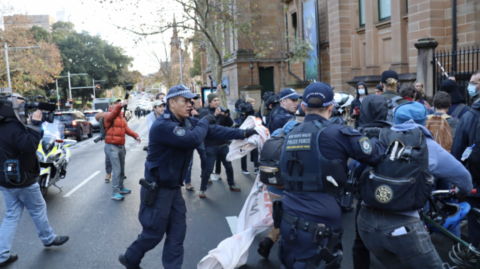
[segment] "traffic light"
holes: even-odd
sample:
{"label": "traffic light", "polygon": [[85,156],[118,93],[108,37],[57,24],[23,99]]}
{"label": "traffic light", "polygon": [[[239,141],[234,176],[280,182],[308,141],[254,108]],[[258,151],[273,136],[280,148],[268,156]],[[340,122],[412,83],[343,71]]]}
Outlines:
{"label": "traffic light", "polygon": [[69,102],[72,103],[73,103],[73,99],[69,99]]}
{"label": "traffic light", "polygon": [[96,89],[100,89],[100,87],[101,89],[100,84],[96,84]]}

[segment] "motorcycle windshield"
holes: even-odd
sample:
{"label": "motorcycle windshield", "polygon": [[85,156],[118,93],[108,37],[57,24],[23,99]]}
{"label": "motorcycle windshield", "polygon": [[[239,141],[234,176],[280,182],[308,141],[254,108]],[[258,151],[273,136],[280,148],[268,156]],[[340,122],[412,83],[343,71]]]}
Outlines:
{"label": "motorcycle windshield", "polygon": [[57,119],[55,119],[53,123],[45,122],[42,124],[42,128],[44,132],[44,134],[42,140],[45,143],[53,143],[57,140],[64,140],[65,136],[64,137],[65,124],[61,122]]}

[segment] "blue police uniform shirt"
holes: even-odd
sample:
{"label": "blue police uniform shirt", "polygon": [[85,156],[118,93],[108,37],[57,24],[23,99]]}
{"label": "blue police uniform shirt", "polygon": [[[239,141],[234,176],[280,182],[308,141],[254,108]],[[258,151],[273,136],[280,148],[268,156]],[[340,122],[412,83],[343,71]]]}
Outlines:
{"label": "blue police uniform shirt", "polygon": [[287,110],[280,106],[279,106],[275,109],[279,109],[278,110],[272,119],[272,121],[270,125],[270,130],[268,130],[272,133],[279,128],[283,128],[283,127],[288,121],[292,121],[296,120],[296,118],[294,114],[288,112]]}
{"label": "blue police uniform shirt", "polygon": [[157,118],[151,127],[149,134],[149,140],[148,153],[145,164],[145,179],[151,182],[156,181],[160,187],[175,188],[182,186],[194,151],[206,138],[214,140],[220,140],[243,139],[245,130],[228,128],[216,125],[210,125],[206,119],[199,120],[195,118],[189,117],[181,121],[172,113],[166,108],[163,114]]}
{"label": "blue police uniform shirt", "polygon": [[[350,127],[335,124],[331,124],[322,131],[318,143],[321,154],[326,158],[330,160],[339,159],[345,166],[345,171],[347,171],[347,160],[351,158],[370,165],[374,165],[381,161],[384,151],[383,145],[377,140],[370,140],[369,146],[372,148],[366,148],[365,141],[365,137],[358,131]],[[342,227],[341,209],[335,198],[329,194],[317,192],[294,194],[285,191],[283,198],[283,209],[290,214],[317,223],[322,223],[337,228]],[[304,122],[316,120],[321,121],[327,121],[324,117],[314,114],[310,114],[305,117]]]}

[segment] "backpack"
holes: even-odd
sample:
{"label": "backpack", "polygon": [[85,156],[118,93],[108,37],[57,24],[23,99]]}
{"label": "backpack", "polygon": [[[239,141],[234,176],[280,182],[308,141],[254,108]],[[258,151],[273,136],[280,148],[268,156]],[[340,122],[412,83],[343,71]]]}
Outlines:
{"label": "backpack", "polygon": [[425,127],[431,132],[433,136],[435,141],[439,144],[446,150],[450,153],[452,146],[453,142],[453,138],[451,129],[446,119],[439,115],[429,115]]}
{"label": "backpack", "polygon": [[384,158],[377,166],[364,171],[359,181],[359,188],[362,197],[366,204],[375,208],[382,210],[394,212],[400,212],[416,210],[424,207],[430,195],[434,182],[434,178],[429,169],[428,148],[426,142],[426,137],[420,128],[417,128],[403,132],[397,132],[386,128],[381,130],[380,137],[380,142],[387,147]]}
{"label": "backpack", "polygon": [[112,123],[108,128],[108,129],[105,129],[105,125],[104,118],[103,116],[99,121],[100,128],[100,132],[101,140],[105,140],[106,136],[108,132],[108,131],[111,127],[114,124]]}
{"label": "backpack", "polygon": [[261,152],[259,160],[260,176],[260,181],[265,184],[269,185],[278,186],[283,186],[283,181],[281,177],[280,165],[279,164],[282,152],[283,147],[285,142],[286,135],[283,130],[280,130],[279,136],[273,136],[265,142]]}
{"label": "backpack", "polygon": [[392,98],[388,100],[387,99],[388,110],[387,117],[386,121],[389,122],[394,122],[394,117],[393,119],[394,114],[394,110],[399,104],[396,102],[399,100],[403,99],[403,98],[399,96],[396,96]]}
{"label": "backpack", "polygon": [[450,116],[458,118],[460,117],[458,117],[463,110],[466,106],[465,104],[460,103],[456,108],[451,114]]}

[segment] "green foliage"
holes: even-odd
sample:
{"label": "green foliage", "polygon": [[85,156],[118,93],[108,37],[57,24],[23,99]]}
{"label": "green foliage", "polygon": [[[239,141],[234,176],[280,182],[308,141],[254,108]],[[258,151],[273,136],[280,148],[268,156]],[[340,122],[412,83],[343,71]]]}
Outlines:
{"label": "green foliage", "polygon": [[288,61],[295,62],[302,62],[306,60],[307,59],[311,59],[310,52],[313,51],[313,47],[310,42],[304,41],[298,41],[295,45],[294,50],[289,54],[289,58]]}
{"label": "green foliage", "polygon": [[200,51],[196,50],[193,56],[193,66],[194,67],[190,68],[190,77],[194,77],[202,75],[201,74],[201,55]]}
{"label": "green foliage", "polygon": [[51,36],[50,33],[41,27],[37,26],[34,25],[30,30],[33,36],[36,41],[42,41],[42,40],[47,42],[50,41]]}

